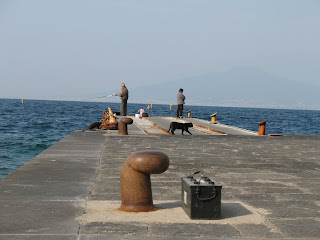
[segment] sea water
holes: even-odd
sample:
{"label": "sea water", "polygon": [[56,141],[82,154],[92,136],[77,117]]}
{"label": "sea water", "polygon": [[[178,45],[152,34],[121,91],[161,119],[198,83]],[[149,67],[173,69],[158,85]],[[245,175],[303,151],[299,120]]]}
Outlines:
{"label": "sea water", "polygon": [[[18,99],[0,99],[0,179],[4,177],[73,131],[81,129],[86,129],[89,124],[100,120],[103,115],[103,111],[108,109],[108,106],[119,112],[120,103],[86,102],[57,101],[35,100],[25,100],[23,104]],[[302,135],[320,135],[320,111],[302,110],[266,109],[242,108],[203,106],[190,106],[186,105],[184,108],[184,115],[187,110],[191,110],[191,116],[210,121],[210,115],[217,112],[217,119],[220,123],[234,126],[254,131],[258,131],[258,123],[264,120],[268,119],[266,133]],[[165,105],[153,104],[153,109],[147,110],[148,104],[132,104],[128,103],[128,115],[135,115],[141,107],[151,116],[176,116],[176,106],[174,106],[171,111],[169,105]]]}

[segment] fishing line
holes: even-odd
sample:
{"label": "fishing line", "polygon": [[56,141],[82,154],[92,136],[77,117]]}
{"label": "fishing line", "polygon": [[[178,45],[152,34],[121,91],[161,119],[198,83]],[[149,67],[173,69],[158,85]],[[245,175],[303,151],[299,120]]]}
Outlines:
{"label": "fishing line", "polygon": [[83,100],[94,99],[98,98],[111,97],[115,95],[106,95],[106,96],[92,97],[83,99]]}
{"label": "fishing line", "polygon": [[109,98],[115,96],[116,96],[117,92],[118,91],[113,89],[109,90],[108,90],[104,92],[109,94],[108,95],[98,96],[85,98],[81,98],[81,100],[87,100],[96,99],[105,98]]}
{"label": "fishing line", "polygon": [[108,98],[116,95],[114,94],[109,94],[111,95],[100,96],[87,98],[83,98],[80,100],[88,100],[93,99],[104,98]]}

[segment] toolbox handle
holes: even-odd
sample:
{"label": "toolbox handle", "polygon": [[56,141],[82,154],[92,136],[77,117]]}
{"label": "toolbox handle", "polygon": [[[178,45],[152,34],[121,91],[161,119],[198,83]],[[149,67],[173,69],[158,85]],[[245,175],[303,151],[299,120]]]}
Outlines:
{"label": "toolbox handle", "polygon": [[[210,178],[209,178],[205,176],[204,177],[205,173],[202,171],[201,170],[194,172],[191,176],[191,174],[187,177],[190,178],[192,180],[193,180],[193,178],[195,183],[201,183],[201,180],[205,180],[203,181],[214,184],[215,183],[211,181]],[[194,175],[198,174],[201,173],[200,179],[199,180],[194,179],[194,176]]]}
{"label": "toolbox handle", "polygon": [[[199,181],[196,181],[197,185],[196,191],[197,197],[198,199],[203,201],[208,200],[214,199],[216,196],[216,190],[214,184],[215,183],[211,181],[210,178],[204,176],[204,172],[200,170],[195,172],[191,175],[189,175],[189,178],[193,179],[194,175],[201,173],[201,177],[200,177]],[[208,181],[206,182],[212,183],[212,194],[214,194],[210,197],[206,198],[201,198],[199,195],[200,190],[199,187],[201,183],[201,180]]]}
{"label": "toolbox handle", "polygon": [[203,201],[208,200],[214,199],[216,196],[216,190],[214,184],[213,182],[212,189],[212,196],[207,198],[201,198],[199,195],[200,188],[199,190],[200,181],[198,181],[196,191],[197,197],[198,199]]}
{"label": "toolbox handle", "polygon": [[192,180],[194,176],[195,175],[201,173],[201,179],[204,174],[205,173],[200,170],[195,172],[193,174],[189,176]]}

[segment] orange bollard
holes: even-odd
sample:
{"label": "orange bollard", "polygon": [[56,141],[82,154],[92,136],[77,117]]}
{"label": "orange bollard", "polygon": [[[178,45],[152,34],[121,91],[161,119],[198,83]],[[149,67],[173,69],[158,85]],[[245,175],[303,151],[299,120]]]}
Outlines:
{"label": "orange bollard", "polygon": [[190,110],[188,111],[187,112],[187,118],[191,118],[191,110]]}
{"label": "orange bollard", "polygon": [[220,122],[216,121],[216,119],[217,113],[215,113],[210,116],[211,118],[211,122],[209,123],[213,124],[217,124]]}
{"label": "orange bollard", "polygon": [[266,130],[266,122],[269,120],[267,120],[260,122],[259,124],[258,122],[259,128],[259,135],[267,135],[265,134]]}

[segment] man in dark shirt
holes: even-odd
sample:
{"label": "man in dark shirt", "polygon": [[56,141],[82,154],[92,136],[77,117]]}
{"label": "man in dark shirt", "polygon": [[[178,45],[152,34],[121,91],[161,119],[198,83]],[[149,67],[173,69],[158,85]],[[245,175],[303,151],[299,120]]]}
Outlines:
{"label": "man in dark shirt", "polygon": [[120,111],[121,116],[126,116],[127,114],[127,106],[128,94],[128,90],[123,82],[121,85],[122,90],[121,88],[121,93],[117,94],[114,95],[118,96],[117,95],[121,98],[121,102]]}
{"label": "man in dark shirt", "polygon": [[183,104],[185,104],[185,96],[183,94],[183,89],[179,89],[179,91],[177,95],[177,106],[178,104],[177,113],[177,117],[184,117],[182,116],[183,108]]}

